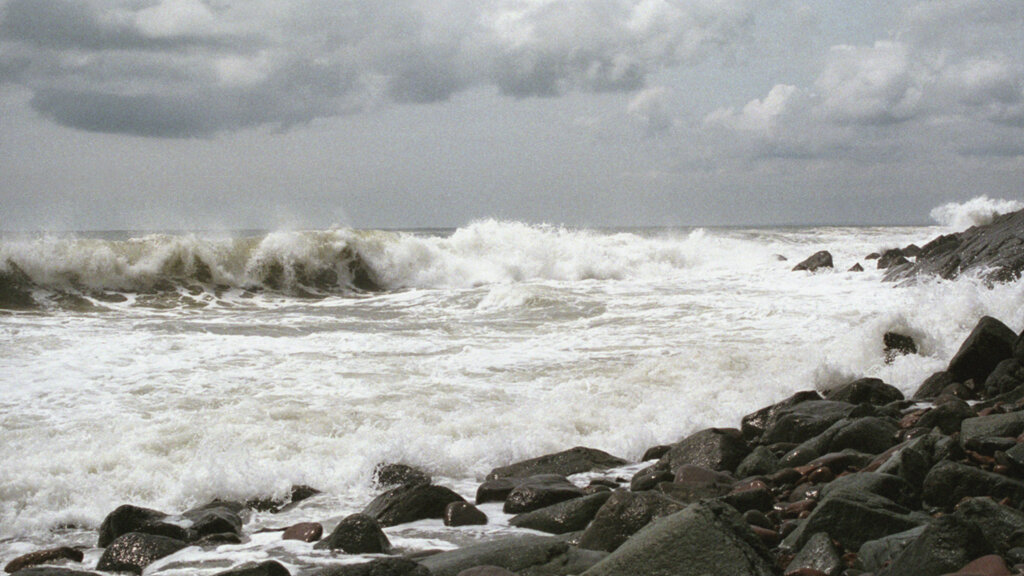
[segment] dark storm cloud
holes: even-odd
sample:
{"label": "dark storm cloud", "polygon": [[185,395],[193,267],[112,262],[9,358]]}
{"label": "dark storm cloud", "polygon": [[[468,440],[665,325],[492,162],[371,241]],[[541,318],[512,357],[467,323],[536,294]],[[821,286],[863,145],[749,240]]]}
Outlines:
{"label": "dark storm cloud", "polygon": [[387,102],[420,103],[443,101],[473,86],[494,85],[505,95],[557,97],[568,92],[630,92],[642,89],[650,73],[697,59],[742,34],[751,21],[747,0],[709,1],[594,0],[586,2],[539,0],[345,2],[256,0],[245,3],[163,0],[148,3],[53,0],[8,0],[0,14],[0,44],[22,52],[24,59],[0,58],[0,81],[21,83],[35,93],[32,103],[35,109],[63,125],[91,131],[166,137],[198,136],[264,124],[283,126],[346,113]]}

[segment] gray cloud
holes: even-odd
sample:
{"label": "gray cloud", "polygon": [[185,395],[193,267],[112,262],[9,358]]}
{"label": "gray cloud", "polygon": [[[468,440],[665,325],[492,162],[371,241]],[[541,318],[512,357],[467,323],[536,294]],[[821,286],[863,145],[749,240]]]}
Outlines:
{"label": "gray cloud", "polygon": [[84,130],[164,137],[200,136],[264,124],[280,126],[348,113],[385,102],[422,103],[443,101],[472,86],[492,85],[511,97],[557,96],[570,92],[631,92],[643,88],[650,73],[699,59],[742,35],[751,22],[747,0],[687,2],[680,0],[613,0],[525,2],[510,0],[469,0],[342,3],[306,0],[283,3],[261,0],[238,4],[198,0],[161,0],[149,3],[54,0],[8,0],[0,14],[0,43],[22,53],[22,59],[0,58],[0,79],[23,84],[35,93],[31,105],[60,124]]}

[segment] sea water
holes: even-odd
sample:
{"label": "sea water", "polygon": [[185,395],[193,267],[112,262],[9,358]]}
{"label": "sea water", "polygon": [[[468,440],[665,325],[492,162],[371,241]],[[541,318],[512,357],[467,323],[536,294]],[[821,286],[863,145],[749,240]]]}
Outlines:
{"label": "sea water", "polygon": [[[935,227],[847,227],[601,231],[486,220],[448,231],[364,231],[348,229],[251,233],[8,235],[0,243],[0,267],[16,266],[32,280],[37,309],[0,313],[0,562],[42,547],[72,544],[87,546],[86,569],[95,564],[95,527],[118,505],[129,503],[175,513],[216,498],[285,497],[293,484],[307,484],[324,492],[284,514],[257,513],[247,525],[252,541],[207,552],[192,547],[152,567],[146,573],[212,573],[244,560],[278,558],[295,567],[350,560],[256,531],[302,521],[333,522],[364,507],[378,491],[370,478],[377,463],[400,462],[418,466],[471,500],[478,482],[493,467],[579,445],[594,447],[636,462],[646,449],[710,426],[737,427],[743,415],[804,389],[825,389],[862,376],[878,377],[910,394],[925,377],[944,366],[981,315],[993,315],[1019,332],[1024,325],[1024,290],[1021,283],[991,286],[971,277],[886,284],[867,253],[923,242],[951,229]],[[451,530],[432,520],[386,530],[394,543],[405,550],[447,548],[510,529],[499,505],[489,505],[490,526]],[[881,337],[890,330],[913,337],[920,352],[886,363]],[[832,252],[835,269],[793,273],[794,264],[820,249]],[[846,272],[858,261],[867,271]]]}

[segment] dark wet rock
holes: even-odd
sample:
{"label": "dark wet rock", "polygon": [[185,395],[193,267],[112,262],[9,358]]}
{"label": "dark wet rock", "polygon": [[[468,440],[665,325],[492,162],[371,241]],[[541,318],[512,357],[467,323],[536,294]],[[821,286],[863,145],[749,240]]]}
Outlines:
{"label": "dark wet rock", "polygon": [[744,478],[759,475],[768,475],[777,471],[780,465],[778,457],[768,448],[764,446],[757,446],[737,467],[735,472],[738,478]]}
{"label": "dark wet rock", "polygon": [[996,318],[984,316],[977,324],[951,360],[947,369],[956,381],[965,382],[972,380],[979,384],[984,383],[989,375],[1000,362],[1012,356],[1017,334]]}
{"label": "dark wet rock", "polygon": [[992,545],[987,542],[978,526],[955,515],[948,515],[937,519],[932,523],[893,560],[886,573],[891,576],[938,576],[955,571],[973,559],[992,552]]}
{"label": "dark wet rock", "polygon": [[741,513],[751,510],[757,510],[766,512],[772,509],[774,500],[770,487],[763,481],[759,479],[755,479],[736,484],[722,500]]}
{"label": "dark wet rock", "polygon": [[938,396],[947,388],[956,382],[953,375],[947,371],[941,371],[933,374],[926,379],[918,388],[912,396],[913,400],[928,400]]}
{"label": "dark wet rock", "polygon": [[776,419],[763,435],[761,441],[766,444],[771,444],[781,442],[791,442],[800,443],[820,434],[837,422],[850,415],[858,407],[850,403],[824,400],[811,400],[796,405],[778,412]]}
{"label": "dark wet rock", "polygon": [[596,449],[581,447],[575,447],[568,450],[531,459],[495,469],[488,474],[487,479],[508,478],[522,478],[544,474],[557,474],[565,476],[585,472],[606,470],[627,464],[625,460]]}
{"label": "dark wet rock", "polygon": [[277,513],[289,509],[300,502],[321,493],[320,491],[307,485],[292,485],[288,498],[284,499],[264,498],[254,498],[245,502],[246,506],[256,511]]}
{"label": "dark wet rock", "polygon": [[661,519],[636,534],[606,558],[586,572],[586,576],[634,576],[638,573],[669,576],[699,576],[708,574],[738,576],[768,576],[774,573],[769,555],[760,540],[743,521],[737,512],[725,504],[710,501],[693,504],[679,512]]}
{"label": "dark wet rock", "polygon": [[395,463],[391,464],[380,464],[374,469],[373,476],[374,482],[379,486],[389,488],[404,485],[408,485],[431,484],[432,480],[431,476],[422,470],[404,464]]}
{"label": "dark wet rock", "polygon": [[724,472],[719,472],[705,467],[689,464],[684,464],[675,469],[675,480],[671,483],[662,483],[656,488],[670,498],[683,503],[691,503],[702,499],[719,497],[728,493],[736,482],[735,478]]}
{"label": "dark wet rock", "polygon": [[901,249],[902,255],[907,258],[916,258],[922,254],[922,248],[913,243]]}
{"label": "dark wet rock", "polygon": [[562,534],[578,531],[585,529],[600,509],[611,496],[613,492],[604,492],[570,500],[513,517],[509,522],[513,526],[541,531],[553,534]]}
{"label": "dark wet rock", "polygon": [[135,532],[131,532],[118,537],[107,546],[98,563],[96,569],[100,571],[111,572],[129,572],[141,574],[144,568],[156,560],[170,555],[189,546],[184,541],[158,535]]}
{"label": "dark wet rock", "polygon": [[658,460],[671,449],[672,445],[658,445],[647,449],[641,459],[642,462],[646,462],[652,460]]}
{"label": "dark wet rock", "polygon": [[39,306],[32,296],[32,289],[34,284],[29,276],[12,260],[8,259],[5,268],[0,268],[0,309],[10,309],[17,310],[32,309]]}
{"label": "dark wet rock", "polygon": [[639,471],[632,477],[629,488],[633,491],[644,491],[653,489],[659,484],[663,482],[672,482],[674,479],[674,475],[668,468],[667,464],[655,464]]}
{"label": "dark wet rock", "polygon": [[377,520],[367,514],[357,513],[346,517],[339,523],[328,537],[316,544],[313,548],[320,549],[341,550],[350,554],[363,554],[386,553],[391,550],[391,544]]}
{"label": "dark wet rock", "polygon": [[960,431],[962,423],[966,419],[975,417],[976,413],[967,402],[956,398],[949,398],[923,414],[917,423],[918,426],[931,429],[938,427],[944,434],[953,434]]}
{"label": "dark wet rock", "polygon": [[910,263],[900,249],[891,249],[883,252],[877,262],[877,269],[886,269]]}
{"label": "dark wet rock", "polygon": [[479,566],[464,570],[458,573],[457,576],[518,576],[514,573],[501,567],[493,566]]}
{"label": "dark wet rock", "polygon": [[961,440],[964,444],[974,438],[987,437],[1016,437],[1024,432],[1024,411],[1001,414],[995,414],[964,419],[961,423],[960,431],[961,435]]}
{"label": "dark wet rock", "polygon": [[907,530],[921,524],[922,520],[910,514],[910,510],[882,496],[873,493],[843,490],[823,498],[803,523],[785,539],[782,546],[792,550],[800,550],[811,536],[819,532],[826,532],[841,546],[847,550],[855,550],[868,541]]}
{"label": "dark wet rock", "polygon": [[464,502],[452,502],[448,504],[445,511],[443,520],[445,526],[454,527],[472,525],[485,525],[489,522],[487,515],[471,504],[463,501]]}
{"label": "dark wet rock", "polygon": [[841,477],[824,486],[821,491],[821,499],[825,500],[831,497],[846,496],[854,498],[862,494],[872,494],[881,496],[892,502],[908,509],[917,508],[919,504],[918,493],[910,483],[898,476],[875,472],[862,472]]}
{"label": "dark wet rock", "polygon": [[335,566],[316,573],[317,576],[434,576],[430,571],[419,563],[404,558],[390,557],[388,558],[378,558],[362,564],[350,564]]}
{"label": "dark wet rock", "polygon": [[760,409],[743,417],[741,423],[741,430],[745,440],[752,441],[764,434],[768,429],[775,425],[779,417],[793,407],[804,402],[823,400],[818,392],[810,390],[798,392],[786,399],[774,404]]}
{"label": "dark wet rock", "polygon": [[924,480],[922,499],[926,505],[950,509],[965,497],[988,496],[999,499],[1008,498],[1018,506],[1024,503],[1024,483],[999,474],[951,461],[943,461],[935,465]]}
{"label": "dark wet rock", "polygon": [[927,444],[927,437],[919,437],[906,442],[887,454],[873,470],[879,473],[901,477],[918,495],[922,489],[924,479],[932,465],[930,448]]}
{"label": "dark wet rock", "polygon": [[877,252],[872,252],[865,256],[865,260],[876,260],[880,258],[881,254]]}
{"label": "dark wet rock", "polygon": [[883,336],[884,354],[887,363],[892,363],[897,356],[918,354],[918,349],[916,343],[912,337],[894,332],[886,332]]}
{"label": "dark wet rock", "polygon": [[1018,443],[1017,445],[1005,451],[1005,456],[1008,460],[1009,465],[1018,473],[1024,472],[1024,443]]}
{"label": "dark wet rock", "polygon": [[858,262],[859,263],[856,263],[848,269],[848,272],[864,272],[864,269],[862,265]]}
{"label": "dark wet rock", "polygon": [[964,443],[965,449],[984,456],[992,456],[998,451],[1004,451],[1009,450],[1017,445],[1017,439],[1004,437],[976,437],[968,440]]}
{"label": "dark wet rock", "polygon": [[581,489],[570,482],[563,476],[556,474],[543,474],[530,477],[519,483],[511,492],[506,499],[503,508],[504,513],[516,514],[528,512],[569,500],[585,495]]}
{"label": "dark wet rock", "polygon": [[990,554],[976,559],[970,562],[957,571],[951,576],[1013,576],[1006,562],[1001,556],[994,554]]}
{"label": "dark wet rock", "polygon": [[185,541],[190,539],[188,531],[182,526],[163,521],[169,516],[167,514],[156,510],[138,507],[131,505],[122,505],[110,513],[103,521],[99,530],[98,547],[104,548],[120,536],[132,532],[137,532],[158,535]]}
{"label": "dark wet rock", "polygon": [[1000,504],[991,498],[984,497],[966,499],[957,506],[954,514],[976,525],[981,531],[985,540],[991,544],[995,552],[1004,553],[1013,548],[1024,545],[1024,513],[1017,509]]}
{"label": "dark wet rock", "polygon": [[46,566],[33,567],[25,568],[13,573],[13,576],[99,576],[96,572],[81,571],[67,568]]}
{"label": "dark wet rock", "polygon": [[1024,363],[1024,330],[1018,337],[1015,343],[1014,348],[1014,357],[1020,362]]}
{"label": "dark wet rock", "polygon": [[216,534],[233,534],[241,537],[243,520],[236,511],[243,508],[242,504],[235,505],[222,502],[216,502],[204,507],[187,511],[181,515],[192,523],[188,530],[191,540],[198,540]]}
{"label": "dark wet rock", "polygon": [[4,571],[8,573],[18,572],[20,570],[41,564],[49,563],[62,560],[69,560],[75,562],[82,562],[84,556],[83,551],[68,547],[59,547],[34,552],[20,556],[12,560],[5,565]]}
{"label": "dark wet rock", "polygon": [[466,569],[483,566],[493,566],[502,568],[522,576],[548,576],[580,574],[606,555],[602,553],[579,549],[568,544],[564,538],[528,535],[505,538],[468,546],[434,555],[421,560],[421,564],[429,570],[432,576],[456,576]]}
{"label": "dark wet rock", "polygon": [[867,403],[880,406],[904,399],[904,396],[898,389],[876,378],[862,378],[838,387],[825,393],[828,400],[858,404]]}
{"label": "dark wet rock", "polygon": [[657,492],[642,492],[634,493],[619,491],[613,493],[598,511],[593,520],[580,537],[579,547],[593,550],[613,551],[635,533],[655,519],[681,510],[684,505]]}
{"label": "dark wet rock", "polygon": [[238,534],[227,532],[222,533],[217,533],[207,534],[192,541],[189,543],[202,547],[214,547],[228,544],[235,545],[243,543],[243,537]]}
{"label": "dark wet rock", "polygon": [[1011,358],[1002,361],[996,366],[985,381],[984,389],[986,397],[994,397],[1017,389],[1024,385],[1024,364],[1015,358]]}
{"label": "dark wet rock", "polygon": [[849,449],[845,449],[840,451],[827,453],[807,463],[806,466],[811,470],[823,467],[827,467],[836,475],[849,471],[857,471],[869,464],[875,458],[873,455],[864,453]]}
{"label": "dark wet rock", "polygon": [[380,495],[368,504],[363,513],[377,520],[381,526],[387,527],[429,518],[442,519],[449,503],[463,501],[462,497],[449,488],[431,485],[405,485],[394,488]]}
{"label": "dark wet rock", "polygon": [[216,573],[214,576],[290,576],[290,573],[285,566],[276,561],[270,560],[258,563],[248,563],[226,571]]}
{"label": "dark wet rock", "polygon": [[808,271],[813,272],[822,268],[833,268],[833,259],[831,254],[827,251],[823,250],[816,253],[794,266],[793,271]]}
{"label": "dark wet rock", "polygon": [[884,567],[889,565],[895,557],[899,555],[909,544],[919,538],[926,528],[928,524],[923,524],[909,530],[889,535],[882,538],[865,542],[856,553],[859,566],[869,572],[878,572]]}
{"label": "dark wet rock", "polygon": [[797,466],[805,464],[825,454],[847,450],[870,454],[880,454],[896,444],[898,427],[894,422],[885,418],[865,417],[863,418],[845,418],[838,421],[821,433],[799,445],[780,459],[780,464],[784,466]]}
{"label": "dark wet rock", "polygon": [[836,549],[827,533],[821,531],[811,536],[807,542],[789,563],[784,574],[788,576],[800,574],[799,570],[816,570],[827,576],[838,576],[845,566],[839,553]]}
{"label": "dark wet rock", "polygon": [[478,505],[490,502],[504,502],[512,491],[523,480],[518,478],[501,478],[497,479],[486,480],[478,486],[475,498],[475,501]]}
{"label": "dark wet rock", "polygon": [[282,539],[287,540],[296,540],[309,543],[316,542],[320,540],[323,534],[323,527],[320,523],[314,522],[303,522],[291,526],[285,529],[282,535]]}
{"label": "dark wet rock", "polygon": [[675,444],[661,459],[676,476],[677,482],[679,474],[676,470],[681,466],[694,465],[715,470],[724,470],[733,471],[751,451],[739,430],[728,428],[710,428],[694,433]]}
{"label": "dark wet rock", "polygon": [[936,275],[949,280],[965,273],[983,272],[986,279],[997,282],[1006,282],[1019,278],[1024,266],[1024,210],[996,217],[990,224],[973,227],[963,232],[938,237],[922,247],[915,264],[891,269],[885,276],[886,280],[901,280],[920,275]]}

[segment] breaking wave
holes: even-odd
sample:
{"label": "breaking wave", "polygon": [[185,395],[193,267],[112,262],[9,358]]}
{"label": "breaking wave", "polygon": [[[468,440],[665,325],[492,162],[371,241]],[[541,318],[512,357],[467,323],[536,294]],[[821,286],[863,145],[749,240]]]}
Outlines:
{"label": "breaking wave", "polygon": [[974,226],[984,225],[992,222],[995,217],[1024,208],[1024,203],[1016,200],[990,199],[986,194],[961,203],[948,203],[934,208],[930,213],[930,217],[939,224],[946,227],[961,230]]}

